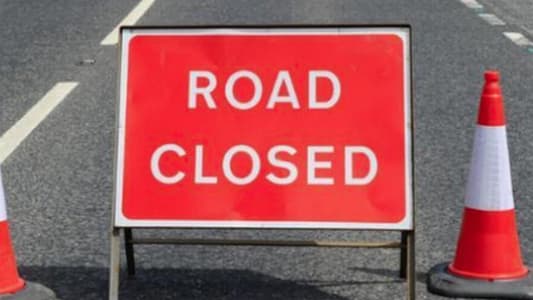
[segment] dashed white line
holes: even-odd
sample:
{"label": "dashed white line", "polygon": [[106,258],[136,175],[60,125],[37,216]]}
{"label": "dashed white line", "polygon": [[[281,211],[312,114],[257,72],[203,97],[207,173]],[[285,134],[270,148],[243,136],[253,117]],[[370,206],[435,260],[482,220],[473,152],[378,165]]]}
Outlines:
{"label": "dashed white line", "polygon": [[156,0],[141,0],[137,5],[115,28],[101,41],[100,45],[116,45],[118,42],[119,36],[119,28],[122,26],[127,26],[134,25],[144,14],[153,4]]}
{"label": "dashed white line", "polygon": [[483,5],[482,5],[475,0],[460,0],[464,5],[471,9],[475,9],[480,10],[478,9],[483,9]]}
{"label": "dashed white line", "polygon": [[493,14],[485,13],[481,13],[477,15],[482,18],[484,20],[491,25],[496,26],[501,26],[506,25],[506,23],[495,15]]}
{"label": "dashed white line", "polygon": [[[486,13],[482,13],[484,7],[480,3],[475,0],[458,0],[466,6],[471,9],[477,10],[477,15],[488,23],[493,26],[504,26],[507,24],[501,19],[494,14]],[[527,49],[528,52],[533,53],[533,42],[526,37],[522,33],[516,32],[503,32],[504,35],[514,43],[519,46]]]}
{"label": "dashed white line", "polygon": [[16,123],[0,137],[0,165],[22,142],[49,114],[79,83],[77,82],[59,82],[50,90]]}
{"label": "dashed white line", "polygon": [[504,32],[503,34],[517,45],[522,47],[533,46],[533,42],[532,42],[526,37],[521,33],[515,32]]}

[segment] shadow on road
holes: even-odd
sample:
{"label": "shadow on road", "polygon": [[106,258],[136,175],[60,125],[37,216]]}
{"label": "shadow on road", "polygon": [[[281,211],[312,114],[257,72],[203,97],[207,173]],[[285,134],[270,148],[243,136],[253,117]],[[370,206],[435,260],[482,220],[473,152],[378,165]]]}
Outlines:
{"label": "shadow on road", "polygon": [[[401,282],[405,281],[401,279],[399,277],[399,271],[397,271],[389,269],[369,268],[361,267],[353,267],[349,269],[356,272],[360,272],[367,273],[382,276],[391,278],[396,280],[392,281],[387,281],[390,282]],[[426,282],[427,273],[423,272],[416,272],[415,275],[416,281],[420,282],[425,284]]]}
{"label": "shadow on road", "polygon": [[[289,299],[348,300],[345,298],[319,290],[320,282],[313,284],[297,281],[285,280],[246,270],[172,269],[137,269],[137,276],[133,279],[127,279],[126,274],[121,274],[120,299],[159,299],[188,299],[192,300],[211,299],[254,299],[258,300]],[[63,300],[96,299],[101,300],[107,298],[108,280],[108,270],[104,268],[78,267],[53,267],[21,266],[20,272],[24,279],[41,283],[54,290],[59,298]]]}

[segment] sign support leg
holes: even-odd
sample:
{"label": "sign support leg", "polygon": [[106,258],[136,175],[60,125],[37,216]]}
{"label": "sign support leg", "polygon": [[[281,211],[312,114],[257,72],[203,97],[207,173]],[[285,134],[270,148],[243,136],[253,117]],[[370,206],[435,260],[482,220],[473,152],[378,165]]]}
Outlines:
{"label": "sign support leg", "polygon": [[110,243],[110,266],[109,271],[110,269],[109,280],[109,300],[118,300],[119,292],[119,284],[120,262],[120,229],[113,227],[111,232]]}
{"label": "sign support leg", "polygon": [[128,276],[130,277],[134,277],[136,272],[135,267],[134,249],[132,229],[130,228],[125,228],[124,231],[125,247],[125,251],[127,263],[127,268]]}
{"label": "sign support leg", "polygon": [[406,231],[407,253],[407,299],[411,300],[415,300],[416,296],[416,290],[415,286],[416,282],[415,263],[415,230]]}
{"label": "sign support leg", "polygon": [[400,278],[405,279],[407,278],[407,258],[408,252],[407,247],[408,249],[407,237],[408,233],[406,231],[402,231],[401,234],[401,238],[400,259],[400,269],[399,274]]}

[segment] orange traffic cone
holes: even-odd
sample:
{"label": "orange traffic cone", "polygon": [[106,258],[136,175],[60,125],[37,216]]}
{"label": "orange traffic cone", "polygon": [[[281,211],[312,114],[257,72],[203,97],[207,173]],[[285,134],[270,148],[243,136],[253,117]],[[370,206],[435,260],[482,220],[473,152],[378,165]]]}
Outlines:
{"label": "orange traffic cone", "polygon": [[56,299],[54,293],[47,288],[39,284],[24,281],[20,277],[17,269],[16,260],[10,237],[6,211],[6,204],[2,182],[1,171],[0,173],[0,299],[19,300],[17,299],[24,300],[30,299],[35,300],[52,300]]}
{"label": "orange traffic cone", "polygon": [[482,93],[470,172],[467,184],[466,201],[461,232],[454,262],[449,266],[449,270],[456,275],[489,280],[502,279],[512,279],[525,276],[529,272],[522,262],[516,226],[509,159],[507,144],[503,101],[499,84],[499,74],[495,72],[486,72],[485,77],[486,82]]}
{"label": "orange traffic cone", "polygon": [[25,283],[19,276],[17,269],[16,262],[9,233],[9,228],[7,220],[6,209],[3,187],[1,183],[1,173],[0,175],[0,271],[0,295],[5,294],[11,294],[15,293],[23,288]]}
{"label": "orange traffic cone", "polygon": [[470,170],[467,184],[462,226],[454,261],[450,264],[440,264],[430,270],[428,278],[428,289],[437,294],[454,297],[481,297],[515,299],[533,299],[533,281],[522,261],[519,239],[517,234],[506,132],[503,99],[499,82],[499,72],[488,70],[485,74],[485,83],[481,97]]}

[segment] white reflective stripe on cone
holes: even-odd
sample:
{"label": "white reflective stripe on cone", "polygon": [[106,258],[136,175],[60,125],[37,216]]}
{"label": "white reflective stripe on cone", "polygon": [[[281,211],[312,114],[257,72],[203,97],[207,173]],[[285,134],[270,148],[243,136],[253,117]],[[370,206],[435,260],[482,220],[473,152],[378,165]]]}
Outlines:
{"label": "white reflective stripe on cone", "polygon": [[7,220],[6,205],[3,187],[1,171],[0,172],[0,221],[4,221]]}
{"label": "white reflective stripe on cone", "polygon": [[467,207],[480,210],[491,211],[496,211],[514,209],[514,205],[509,158],[505,126],[487,126],[477,125],[475,134],[471,165],[466,190],[465,203]]}

